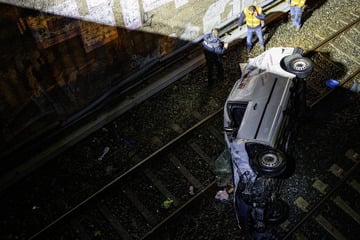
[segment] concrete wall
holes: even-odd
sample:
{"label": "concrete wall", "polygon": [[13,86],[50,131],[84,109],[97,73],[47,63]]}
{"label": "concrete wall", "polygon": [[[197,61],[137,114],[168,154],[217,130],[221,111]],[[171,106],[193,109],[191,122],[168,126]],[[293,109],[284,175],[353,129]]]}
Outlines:
{"label": "concrete wall", "polygon": [[171,53],[188,42],[200,37],[205,32],[227,20],[236,17],[244,6],[254,3],[261,5],[273,1],[237,0],[48,0],[38,1],[4,0],[0,4],[0,44],[1,49],[0,90],[0,144],[4,146],[36,136],[48,129],[58,126],[64,121],[113,88],[120,85],[130,76]]}
{"label": "concrete wall", "polygon": [[273,2],[270,0],[37,0],[33,1],[13,0],[2,0],[2,2],[25,8],[32,9],[63,16],[88,21],[135,30],[144,31],[171,36],[179,37],[185,40],[191,40],[200,34],[219,24],[226,19],[238,14],[246,5],[255,4],[261,5],[267,2]]}

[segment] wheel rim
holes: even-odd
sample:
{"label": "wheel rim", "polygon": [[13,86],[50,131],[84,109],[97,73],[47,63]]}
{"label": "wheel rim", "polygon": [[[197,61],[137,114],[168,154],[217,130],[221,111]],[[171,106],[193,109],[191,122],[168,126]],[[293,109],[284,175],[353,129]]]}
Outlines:
{"label": "wheel rim", "polygon": [[302,71],[306,69],[308,64],[304,61],[296,61],[293,65],[292,67],[294,67],[292,68],[298,71]]}
{"label": "wheel rim", "polygon": [[260,160],[260,164],[265,167],[270,168],[275,168],[279,166],[280,166],[281,162],[282,162],[281,158],[280,158],[274,153],[267,153],[263,155],[262,155]]}

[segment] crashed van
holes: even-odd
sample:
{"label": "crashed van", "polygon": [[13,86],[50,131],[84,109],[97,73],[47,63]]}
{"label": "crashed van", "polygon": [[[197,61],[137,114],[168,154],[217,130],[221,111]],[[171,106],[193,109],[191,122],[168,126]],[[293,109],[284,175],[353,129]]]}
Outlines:
{"label": "crashed van", "polygon": [[234,205],[237,219],[240,226],[248,235],[248,239],[267,239],[271,234],[268,227],[272,224],[282,222],[286,216],[288,208],[284,201],[278,196],[281,184],[295,167],[291,154],[292,143],[297,121],[306,108],[305,95],[305,78],[309,76],[314,68],[311,60],[303,56],[303,50],[299,48],[283,47],[276,47],[268,50],[256,57],[249,59],[248,64],[240,64],[242,71],[242,76],[236,82],[227,98],[224,108],[224,133],[226,145],[226,150],[230,155],[232,171],[232,180],[234,187]]}

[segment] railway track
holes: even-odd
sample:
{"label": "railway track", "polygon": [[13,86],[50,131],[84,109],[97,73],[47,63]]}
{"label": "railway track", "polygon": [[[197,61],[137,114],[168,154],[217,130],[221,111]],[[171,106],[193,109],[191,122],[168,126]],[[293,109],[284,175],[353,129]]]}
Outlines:
{"label": "railway track", "polygon": [[[163,224],[169,221],[178,214],[188,205],[208,189],[214,190],[215,179],[213,174],[210,175],[205,186],[195,177],[190,172],[176,157],[186,152],[181,150],[181,154],[166,154],[172,165],[179,169],[185,181],[171,179],[171,183],[178,182],[185,182],[183,189],[194,188],[200,192],[192,197],[186,194],[189,199],[180,204],[181,200],[167,189],[178,189],[175,187],[167,186],[153,173],[166,172],[170,175],[161,179],[168,179],[176,175],[167,165],[159,167],[155,171],[143,166],[134,168],[130,170],[74,208],[34,235],[31,239],[43,234],[47,238],[54,235],[55,230],[57,236],[63,237],[68,235],[59,234],[59,230],[55,227],[51,232],[47,229],[69,218],[71,229],[84,240],[92,237],[88,234],[97,234],[95,225],[104,225],[109,226],[106,232],[112,238],[118,234],[123,239],[130,239],[135,236],[141,239],[150,238],[152,233],[161,228]],[[342,197],[344,193],[335,194],[338,189],[345,184],[347,179],[358,169],[358,162],[349,171],[346,178],[340,178],[340,182],[335,182],[336,186],[331,189],[331,184],[327,184],[317,178],[312,187],[325,195],[314,208],[302,197],[298,197],[293,205],[303,211],[304,217],[297,217],[295,222],[301,219],[294,227],[288,219],[280,226],[282,230],[279,235],[287,234],[284,239],[292,237],[306,237],[310,239],[328,234],[338,239],[350,239],[349,236],[345,237],[326,217],[333,211],[333,207],[328,204],[334,204],[347,213],[356,221],[358,221],[358,213],[349,206],[349,200]],[[307,56],[311,57],[316,65],[313,76],[323,76],[327,71],[320,67],[324,62],[328,63],[334,61],[320,52],[329,45],[333,47],[333,42],[344,37],[344,33],[351,33],[351,29],[356,28],[360,21],[356,20],[331,36],[315,47],[307,52]],[[308,93],[313,94],[318,98],[308,98],[308,104],[313,107],[335,90],[323,85],[327,77],[320,78],[316,77],[308,79]],[[214,163],[207,155],[204,150],[193,144],[189,147],[210,166]],[[358,72],[356,65],[348,77],[338,79],[341,85],[347,84]],[[329,170],[338,177],[345,171],[334,163]],[[110,197],[105,195],[115,186],[120,185],[122,190],[113,192]],[[164,143],[154,137],[151,141],[161,149]],[[100,221],[89,225],[85,220],[87,215],[89,220],[95,217]],[[172,125],[173,130],[182,136],[183,130],[178,126]],[[172,206],[171,211],[164,210],[161,206],[167,202]],[[152,206],[145,206],[147,202],[139,199],[152,199]],[[355,189],[358,184],[357,179],[352,179],[351,184]],[[137,210],[135,214],[129,214],[128,206]],[[129,188],[128,185],[142,186],[142,189]],[[123,212],[128,214],[121,224],[121,216]],[[318,229],[313,223],[309,223],[309,218],[319,225]],[[217,133],[218,142],[222,142],[221,134]],[[129,225],[129,219],[133,219],[133,226]],[[149,165],[144,161],[140,161],[141,165]],[[61,232],[66,233],[61,223]],[[146,158],[146,162],[154,157],[153,156]],[[156,209],[155,213],[151,213],[150,209]],[[334,71],[343,71],[340,67]],[[330,189],[328,195],[325,189]],[[336,47],[333,51],[340,51]],[[75,217],[68,217],[68,215],[75,215]],[[136,184],[133,179],[139,180]],[[127,200],[122,200],[125,195]],[[161,154],[162,150],[155,154]],[[145,184],[150,180],[151,184]],[[192,131],[191,127],[187,132]],[[107,197],[102,198],[103,194]],[[318,212],[322,210],[323,214]],[[79,211],[81,215],[77,216]],[[346,52],[342,53],[347,56]]]}
{"label": "railway track", "polygon": [[[208,190],[214,191],[214,175],[208,171],[212,161],[223,149],[222,137],[216,129],[214,134],[210,133],[214,146],[210,149],[206,146],[196,146],[202,144],[184,144],[193,154],[183,160],[175,160],[180,156],[185,155],[185,151],[171,150],[175,157],[159,158],[163,154],[167,155],[171,144],[176,142],[181,147],[179,136],[190,129],[200,121],[199,114],[195,114],[198,117],[186,119],[187,126],[180,126],[172,123],[160,133],[161,137],[147,138],[147,142],[137,142],[143,149],[134,149],[136,138],[119,130],[120,123],[116,121],[111,122],[98,130],[84,145],[71,148],[62,156],[63,160],[59,161],[59,165],[63,164],[68,167],[74,166],[79,172],[71,172],[64,176],[60,174],[55,176],[46,176],[42,175],[33,177],[36,181],[41,182],[43,178],[49,186],[37,186],[37,190],[32,189],[33,195],[51,193],[51,197],[39,201],[36,197],[25,201],[24,206],[16,207],[12,206],[4,210],[5,215],[10,211],[9,218],[2,229],[8,229],[0,236],[9,236],[24,239],[45,239],[58,237],[86,239],[98,237],[116,239],[116,236],[122,236],[124,240],[132,237],[139,239],[148,237],[165,223],[169,221],[202,195]],[[317,77],[308,79],[308,105],[313,108],[335,90],[326,87],[324,83],[328,78],[341,75],[343,69],[325,65],[337,74],[329,76],[329,69],[321,70],[321,65],[329,61],[323,53],[327,51],[325,41],[321,40],[325,43],[307,52],[315,63],[315,74],[323,74],[321,78]],[[200,181],[198,176],[191,177],[184,171],[180,173],[180,187],[176,188],[169,186],[174,183],[169,180],[157,181],[157,171],[163,166],[147,166],[155,159],[168,163],[172,168],[180,163],[192,165],[191,158],[206,164],[207,179]],[[345,74],[345,78],[337,78],[343,87],[349,87],[352,83],[352,79],[360,78],[355,66],[351,73]],[[103,160],[96,161],[94,170],[88,166],[89,159],[99,159],[105,146],[111,146],[109,153],[103,154]],[[358,21],[348,30],[342,32],[348,33],[358,32]],[[160,207],[170,195],[172,200],[169,208]],[[218,123],[207,129],[219,128],[222,124],[222,116],[218,116]],[[289,230],[297,222],[290,221],[284,228]],[[195,196],[191,195],[188,191],[190,186],[195,187]],[[105,167],[101,164],[111,158],[113,162]],[[149,204],[140,202],[146,198],[155,200]],[[330,62],[341,62],[344,57],[337,60],[331,55]],[[196,135],[208,139],[209,132]],[[209,114],[220,111],[217,105]],[[125,144],[125,150],[115,146]],[[126,217],[135,221],[120,221]],[[117,214],[113,212],[126,212],[128,215]],[[128,209],[122,209],[122,206],[133,206]],[[120,186],[126,188],[126,191],[119,190]],[[95,225],[93,219],[100,219]],[[189,179],[199,179],[192,183]],[[139,118],[144,115],[130,117]],[[59,182],[66,179],[65,184]],[[10,212],[17,208],[16,213]],[[162,186],[166,185],[167,192]],[[110,142],[103,142],[105,138]],[[183,167],[179,169],[192,169]],[[174,173],[171,177],[179,175]],[[132,211],[137,212],[132,216]],[[144,187],[139,189],[137,185]],[[119,205],[117,201],[124,203]],[[198,138],[194,137],[191,142]],[[202,183],[200,188],[198,182]],[[142,197],[133,197],[138,195]]]}
{"label": "railway track", "polygon": [[[216,179],[212,171],[214,150],[221,151],[224,143],[222,133],[216,129],[214,121],[222,120],[222,108],[205,118],[198,113],[194,113],[197,123],[186,131],[174,124],[169,126],[180,135],[167,144],[157,137],[152,137],[151,142],[159,147],[160,149],[140,161],[134,166],[89,196],[83,201],[70,209],[41,229],[33,223],[40,222],[35,216],[31,221],[33,225],[29,227],[28,232],[23,232],[24,236],[29,237],[30,229],[39,229],[28,239],[71,239],[75,238],[84,239],[90,239],[101,234],[104,239],[143,239],[150,236],[158,228],[175,216],[203,194],[209,189],[214,189]],[[205,136],[212,139],[211,147],[205,145],[201,138]]]}
{"label": "railway track", "polygon": [[[341,240],[358,238],[360,221],[360,208],[358,202],[360,196],[359,179],[359,150],[348,149],[343,157],[330,158],[326,162],[318,159],[307,159],[307,164],[314,164],[313,171],[319,171],[311,180],[297,191],[292,198],[292,202],[288,202],[291,210],[288,218],[274,231],[277,239],[334,239]],[[324,105],[334,103],[329,100],[337,91],[343,91],[343,95],[335,97],[337,103],[342,102],[348,103],[344,95],[349,95],[351,87],[360,79],[359,48],[356,41],[360,28],[360,17],[351,13],[348,18],[338,22],[337,26],[331,25],[315,34],[322,41],[311,49],[306,51],[305,55],[314,61],[314,71],[307,81],[307,104],[310,110],[318,111]],[[325,85],[328,79],[336,79],[340,84],[335,88]],[[333,32],[329,37],[323,37],[319,34]],[[296,179],[289,178],[289,182],[296,182]],[[322,148],[323,144],[317,144],[318,148]],[[320,168],[326,166],[325,170]]]}
{"label": "railway track", "polygon": [[[118,117],[138,104],[160,91],[187,74],[202,65],[206,61],[202,55],[202,49],[199,43],[202,39],[202,35],[192,41],[185,44],[170,54],[153,61],[138,72],[123,81],[101,96],[88,106],[71,116],[61,122],[56,122],[52,125],[22,142],[17,142],[4,147],[0,153],[0,158],[6,159],[11,157],[13,160],[6,166],[2,170],[4,174],[0,179],[0,191],[20,180],[29,173],[47,162],[47,160],[55,157],[62,152],[86,137],[103,126],[113,121]],[[237,19],[235,15],[221,26],[221,33],[225,34],[237,28]],[[280,1],[269,1],[265,3],[264,10],[269,11],[281,5],[286,5]],[[110,109],[106,108],[109,102],[117,102],[117,104]],[[24,155],[29,156],[29,160],[25,162],[22,160]],[[269,21],[276,21],[276,18],[272,17]],[[117,74],[110,77],[117,78]],[[284,6],[279,9],[284,10]],[[140,85],[142,89],[139,90]]]}
{"label": "railway track", "polygon": [[[310,49],[304,54],[313,60],[314,64],[314,72],[307,81],[307,86],[308,90],[307,95],[307,105],[311,108],[332,92],[335,90],[325,84],[327,80],[333,79],[339,82],[339,87],[350,89],[354,83],[355,79],[360,80],[360,60],[359,53],[360,49],[358,44],[360,27],[360,18],[355,14],[349,14],[347,19],[337,22],[338,25],[333,24],[328,26],[320,32],[314,35],[322,41],[311,49]],[[325,37],[328,32],[332,33],[329,37]]]}
{"label": "railway track", "polygon": [[341,161],[343,166],[339,166],[337,163],[333,163],[328,170],[330,174],[320,179],[315,180],[309,190],[314,192],[310,200],[308,196],[298,196],[294,202],[294,204],[299,211],[295,222],[285,221],[281,226],[283,231],[279,235],[279,239],[334,239],[341,240],[358,238],[360,221],[360,208],[359,204],[360,190],[359,174],[360,170],[359,166],[360,162],[359,154],[350,148]]}

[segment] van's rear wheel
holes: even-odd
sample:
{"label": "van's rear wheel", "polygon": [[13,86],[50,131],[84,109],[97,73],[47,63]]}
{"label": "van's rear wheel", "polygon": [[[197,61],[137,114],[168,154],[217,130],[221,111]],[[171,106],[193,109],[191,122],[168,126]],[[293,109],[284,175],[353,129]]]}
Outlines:
{"label": "van's rear wheel", "polygon": [[281,175],[285,170],[286,168],[286,158],[285,154],[280,151],[273,149],[269,149],[260,152],[256,154],[256,156],[250,160],[250,165],[253,170],[258,174],[263,176],[274,177]]}
{"label": "van's rear wheel", "polygon": [[295,56],[297,57],[291,57],[287,62],[285,59],[285,65],[287,69],[286,70],[294,74],[299,78],[305,78],[311,74],[313,70],[313,62],[308,58],[300,56]]}

